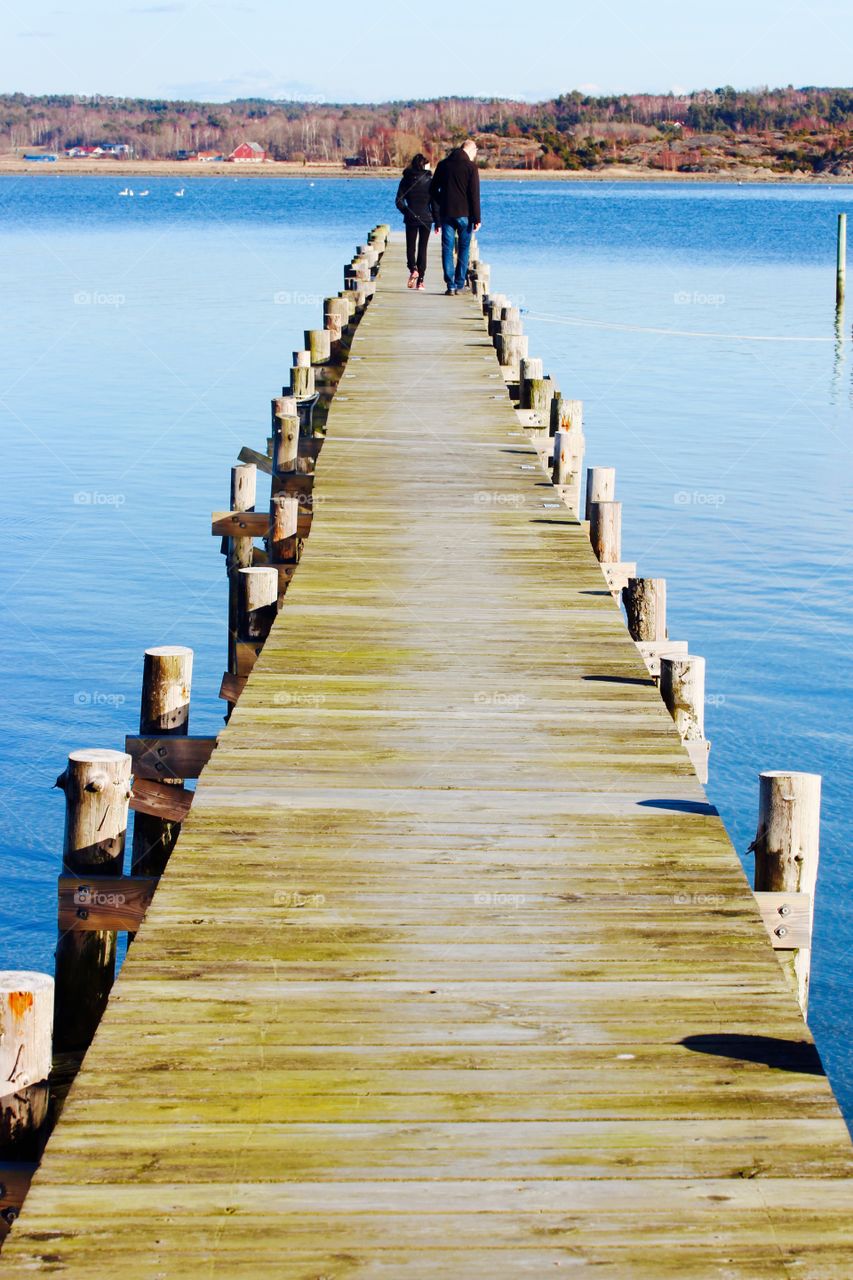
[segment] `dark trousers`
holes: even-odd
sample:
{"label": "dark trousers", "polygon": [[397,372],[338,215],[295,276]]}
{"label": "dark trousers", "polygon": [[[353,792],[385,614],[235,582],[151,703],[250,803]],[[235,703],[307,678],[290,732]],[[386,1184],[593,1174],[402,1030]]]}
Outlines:
{"label": "dark trousers", "polygon": [[407,255],[407,265],[410,272],[417,271],[420,280],[424,279],[426,270],[429,239],[431,228],[419,222],[407,219],[405,223]]}

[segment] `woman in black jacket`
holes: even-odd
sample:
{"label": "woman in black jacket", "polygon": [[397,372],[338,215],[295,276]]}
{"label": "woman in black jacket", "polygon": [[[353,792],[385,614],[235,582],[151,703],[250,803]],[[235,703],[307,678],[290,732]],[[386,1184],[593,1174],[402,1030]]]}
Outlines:
{"label": "woman in black jacket", "polygon": [[424,155],[418,154],[414,156],[410,164],[405,170],[397,191],[396,205],[404,217],[406,231],[407,259],[409,274],[408,287],[424,290],[424,279],[426,270],[429,235],[436,218],[430,198],[431,173]]}

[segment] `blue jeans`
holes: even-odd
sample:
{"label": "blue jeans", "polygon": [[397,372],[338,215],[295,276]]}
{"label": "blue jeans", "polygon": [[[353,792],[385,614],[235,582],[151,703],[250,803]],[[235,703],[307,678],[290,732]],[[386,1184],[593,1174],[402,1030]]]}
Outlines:
{"label": "blue jeans", "polygon": [[[470,220],[466,218],[448,218],[442,221],[441,235],[442,249],[442,263],[445,282],[448,288],[462,290],[466,286],[472,228]],[[458,235],[458,250],[456,243]]]}

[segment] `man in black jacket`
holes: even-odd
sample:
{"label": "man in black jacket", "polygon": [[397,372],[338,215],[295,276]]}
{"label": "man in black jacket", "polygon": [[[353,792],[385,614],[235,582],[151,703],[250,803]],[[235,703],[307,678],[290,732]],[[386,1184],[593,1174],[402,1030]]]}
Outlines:
{"label": "man in black jacket", "polygon": [[438,207],[442,240],[442,261],[447,295],[452,297],[466,286],[471,234],[479,228],[481,219],[479,172],[474,162],[477,152],[476,144],[470,138],[462,146],[451,151],[448,156],[437,165],[430,189],[431,201]]}

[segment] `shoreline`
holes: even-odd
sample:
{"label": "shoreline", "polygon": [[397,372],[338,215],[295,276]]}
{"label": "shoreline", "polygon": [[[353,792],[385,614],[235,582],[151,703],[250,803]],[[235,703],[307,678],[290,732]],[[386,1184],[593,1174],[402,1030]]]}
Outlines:
{"label": "shoreline", "polygon": [[[357,180],[398,179],[402,168],[393,167],[349,169],[333,164],[295,164],[290,162],[238,163],[195,163],[188,161],[81,161],[61,159],[54,162],[36,161],[0,157],[0,176],[52,175],[116,178],[132,177],[163,178],[189,177],[303,179],[353,179]],[[853,177],[833,174],[779,173],[743,167],[706,173],[680,173],[635,166],[613,165],[601,170],[546,170],[480,169],[481,181],[550,182],[596,182],[601,183],[642,182],[761,185],[853,185]]]}

